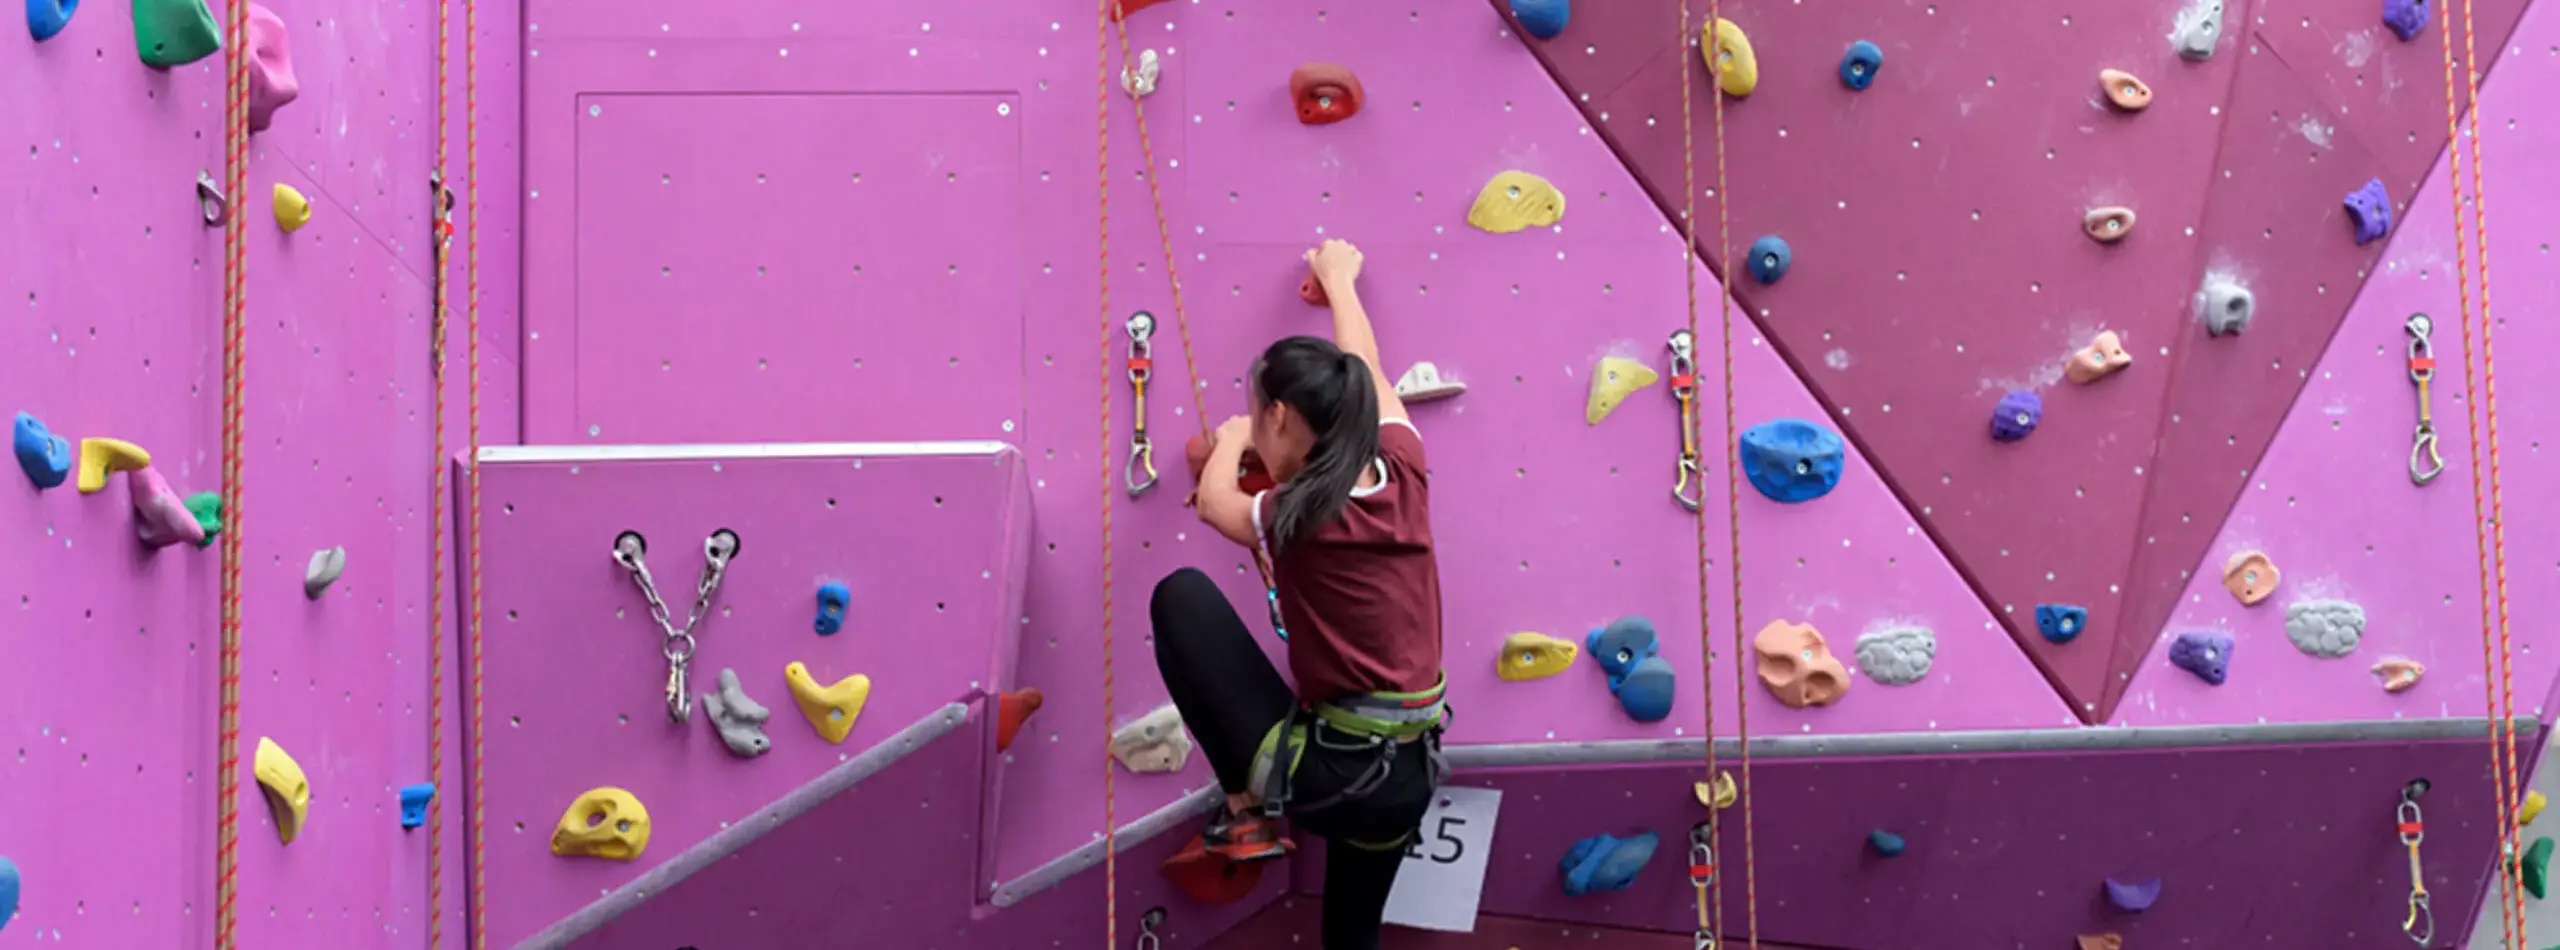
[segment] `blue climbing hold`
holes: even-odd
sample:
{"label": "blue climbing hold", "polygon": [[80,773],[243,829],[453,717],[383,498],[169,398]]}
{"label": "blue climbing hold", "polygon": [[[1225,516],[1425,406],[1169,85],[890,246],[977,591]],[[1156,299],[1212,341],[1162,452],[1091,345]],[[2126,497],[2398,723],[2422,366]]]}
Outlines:
{"label": "blue climbing hold", "polygon": [[1570,15],[1570,0],[1511,0],[1512,11],[1524,30],[1538,39],[1552,39],[1565,29]]}
{"label": "blue climbing hold", "polygon": [[19,870],[9,858],[0,855],[0,930],[4,930],[9,922],[14,918],[20,903],[21,882]]}
{"label": "blue climbing hold", "polygon": [[1799,503],[1821,497],[1833,489],[1840,480],[1844,465],[1844,443],[1838,435],[1816,423],[1795,419],[1779,419],[1747,429],[1738,439],[1744,475],[1763,496],[1784,503]]}
{"label": "blue climbing hold", "polygon": [[1655,626],[1646,617],[1629,615],[1614,621],[1602,628],[1595,628],[1586,635],[1586,648],[1608,679],[1612,690],[1616,691],[1642,660],[1657,655],[1659,645]]}
{"label": "blue climbing hold", "polygon": [[2424,30],[2429,18],[2429,0],[2384,0],[2382,21],[2403,41],[2413,40]]}
{"label": "blue climbing hold", "polygon": [[2105,893],[2111,905],[2119,910],[2131,913],[2139,913],[2153,906],[2161,894],[2163,882],[2158,878],[2130,883],[2122,883],[2111,877],[2104,881]]}
{"label": "blue climbing hold", "polygon": [[1676,675],[1668,661],[1657,655],[1643,658],[1613,689],[1625,712],[1637,722],[1658,722],[1668,717],[1674,700]]}
{"label": "blue climbing hold", "polygon": [[1606,834],[1593,836],[1576,842],[1560,864],[1563,892],[1569,896],[1579,896],[1590,893],[1619,891],[1628,888],[1659,847],[1659,836],[1653,832],[1644,833],[1623,839]]}
{"label": "blue climbing hold", "polygon": [[2030,390],[2010,390],[1998,401],[1991,419],[1991,431],[1996,440],[2006,442],[2021,440],[2033,432],[2040,423],[2042,409],[2041,396]]}
{"label": "blue climbing hold", "polygon": [[403,787],[399,793],[401,813],[400,824],[405,829],[415,829],[426,822],[428,808],[435,794],[436,786],[432,783],[418,783]]}
{"label": "blue climbing hold", "polygon": [[39,42],[48,40],[59,34],[66,26],[78,7],[79,0],[26,0],[29,27],[32,37]]}
{"label": "blue climbing hold", "polygon": [[1866,90],[1882,66],[1882,54],[1880,48],[1870,41],[1858,40],[1848,47],[1839,65],[1839,75],[1843,82],[1854,90]]}
{"label": "blue climbing hold", "polygon": [[1906,849],[1906,842],[1901,836],[1879,829],[1869,831],[1868,844],[1880,855],[1886,857],[1900,856]]}
{"label": "blue climbing hold", "polygon": [[2041,604],[2035,607],[2035,617],[2038,629],[2045,639],[2057,645],[2072,642],[2085,629],[2087,618],[2087,609],[2080,606]]}
{"label": "blue climbing hold", "polygon": [[841,630],[844,615],[849,603],[849,590],[844,584],[831,582],[822,585],[817,592],[818,609],[814,622],[815,632],[820,635],[833,635]]}
{"label": "blue climbing hold", "polygon": [[2204,632],[2182,632],[2170,648],[2170,659],[2172,664],[2197,676],[2210,685],[2221,686],[2227,679],[2228,667],[2235,643],[2234,638],[2228,635]]}
{"label": "blue climbing hold", "polygon": [[43,423],[22,410],[16,414],[13,427],[13,445],[18,462],[32,482],[40,489],[56,487],[66,481],[72,465],[71,448],[65,439],[53,435]]}
{"label": "blue climbing hold", "polygon": [[1753,242],[1748,251],[1747,267],[1751,275],[1762,284],[1773,284],[1787,272],[1791,265],[1791,249],[1785,240],[1774,235],[1767,235],[1759,238]]}
{"label": "blue climbing hold", "polygon": [[2377,177],[2370,180],[2358,189],[2345,197],[2344,204],[2353,224],[2356,243],[2361,246],[2385,236],[2392,226],[2392,211],[2390,197],[2382,180]]}

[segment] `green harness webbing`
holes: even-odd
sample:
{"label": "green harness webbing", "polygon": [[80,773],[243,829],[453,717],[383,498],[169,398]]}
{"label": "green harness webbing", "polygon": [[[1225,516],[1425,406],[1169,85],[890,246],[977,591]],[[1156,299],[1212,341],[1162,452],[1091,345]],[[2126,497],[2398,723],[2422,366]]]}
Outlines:
{"label": "green harness webbing", "polygon": [[[1265,734],[1252,769],[1250,786],[1261,791],[1265,814],[1276,817],[1289,810],[1301,813],[1320,811],[1372,794],[1390,778],[1398,744],[1421,736],[1436,785],[1445,779],[1449,770],[1438,741],[1447,717],[1445,671],[1430,689],[1417,692],[1381,692],[1355,695],[1311,706],[1299,705]],[[1310,742],[1336,751],[1371,752],[1375,758],[1361,776],[1340,792],[1310,803],[1295,803],[1292,780]],[[1368,850],[1392,850],[1406,846],[1410,831],[1389,842],[1343,842]],[[1359,740],[1355,745],[1328,743],[1323,732],[1310,728],[1317,724]],[[1285,761],[1286,768],[1272,767]]]}

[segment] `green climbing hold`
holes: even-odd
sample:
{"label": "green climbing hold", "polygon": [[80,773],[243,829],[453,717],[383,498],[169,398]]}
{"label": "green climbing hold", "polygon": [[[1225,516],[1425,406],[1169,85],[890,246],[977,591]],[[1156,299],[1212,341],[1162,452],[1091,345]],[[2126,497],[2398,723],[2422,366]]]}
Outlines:
{"label": "green climbing hold", "polygon": [[206,58],[222,48],[221,30],[205,0],[134,0],[132,13],[139,57],[149,67],[164,69],[187,64]]}
{"label": "green climbing hold", "polygon": [[2537,899],[2545,898],[2548,878],[2548,871],[2554,848],[2554,838],[2546,836],[2536,839],[2528,849],[2520,863],[2520,878],[2525,889]]}
{"label": "green climbing hold", "polygon": [[201,492],[184,499],[183,505],[194,517],[203,530],[204,538],[196,544],[201,548],[212,545],[223,528],[221,516],[223,505],[217,492]]}

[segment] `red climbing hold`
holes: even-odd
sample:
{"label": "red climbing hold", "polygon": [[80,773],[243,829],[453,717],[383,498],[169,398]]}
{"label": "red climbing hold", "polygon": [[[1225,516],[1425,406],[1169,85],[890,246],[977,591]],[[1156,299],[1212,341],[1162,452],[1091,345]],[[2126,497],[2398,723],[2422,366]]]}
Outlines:
{"label": "red climbing hold", "polygon": [[1166,859],[1160,867],[1164,876],[1195,901],[1211,905],[1231,903],[1251,894],[1259,886],[1264,862],[1237,862],[1209,849],[1201,838],[1196,837],[1180,850]]}
{"label": "red climbing hold", "polygon": [[1357,114],[1365,96],[1360,82],[1348,67],[1329,62],[1312,62],[1299,66],[1290,76],[1290,88],[1299,121],[1303,124],[1318,125],[1338,122]]}
{"label": "red climbing hold", "polygon": [[1114,5],[1113,14],[1113,20],[1118,21],[1125,20],[1128,15],[1166,1],[1167,0],[1120,0]]}
{"label": "red climbing hold", "polygon": [[1035,687],[1024,687],[1001,694],[998,707],[998,733],[997,740],[999,752],[1006,751],[1029,716],[1040,709],[1043,703],[1043,694]]}
{"label": "red climbing hold", "polygon": [[[1274,488],[1277,483],[1257,454],[1248,448],[1244,455],[1240,474],[1239,489],[1249,496]],[[1195,435],[1186,443],[1187,462],[1196,486],[1206,467],[1210,451],[1206,437]],[[1196,488],[1191,497],[1186,499],[1186,505],[1196,503]]]}

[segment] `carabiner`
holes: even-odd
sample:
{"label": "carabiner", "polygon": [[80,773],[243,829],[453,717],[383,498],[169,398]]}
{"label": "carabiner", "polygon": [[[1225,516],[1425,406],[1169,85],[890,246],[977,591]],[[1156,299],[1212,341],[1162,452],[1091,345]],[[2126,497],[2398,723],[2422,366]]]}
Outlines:
{"label": "carabiner", "polygon": [[2431,383],[2436,370],[2431,344],[2432,320],[2425,313],[2413,313],[2403,326],[2409,335],[2407,367],[2410,378],[2416,387],[2418,421],[2414,433],[2409,469],[2413,484],[2427,485],[2442,472],[2445,466],[2437,446],[2437,434],[2432,422]]}
{"label": "carabiner", "polygon": [[2421,892],[2412,895],[2409,905],[2409,915],[2404,921],[2403,930],[2418,946],[2425,947],[2431,945],[2434,934],[2434,924],[2428,895]]}
{"label": "carabiner", "polygon": [[1161,907],[1150,908],[1139,920],[1139,931],[1135,939],[1135,950],[1160,950],[1160,938],[1156,931],[1167,919],[1167,911]]}
{"label": "carabiner", "polygon": [[200,169],[196,187],[202,218],[207,227],[221,226],[227,222],[229,209],[228,202],[219,184],[209,171]]}
{"label": "carabiner", "polygon": [[2445,462],[2438,449],[2436,432],[2431,423],[2420,423],[2416,428],[2410,462],[2410,474],[2414,484],[2426,485],[2442,473],[2445,467]]}
{"label": "carabiner", "polygon": [[[1159,475],[1152,461],[1152,443],[1144,435],[1133,438],[1130,458],[1123,471],[1128,493],[1133,497],[1141,495],[1157,483]],[[1143,470],[1144,478],[1138,477]]]}
{"label": "carabiner", "polygon": [[1128,376],[1134,389],[1134,407],[1130,458],[1124,468],[1124,483],[1130,496],[1138,497],[1156,485],[1160,477],[1152,460],[1152,443],[1147,424],[1147,387],[1152,377],[1152,350],[1150,341],[1155,328],[1155,320],[1149,311],[1135,311],[1124,326],[1130,339],[1127,363]]}
{"label": "carabiner", "polygon": [[1672,495],[1679,504],[1688,511],[1697,512],[1701,507],[1701,499],[1692,492],[1692,480],[1699,472],[1697,457],[1694,453],[1684,452],[1678,467],[1678,479],[1672,491]]}

